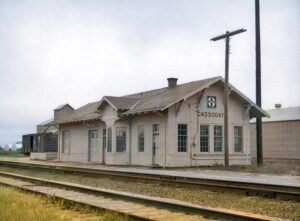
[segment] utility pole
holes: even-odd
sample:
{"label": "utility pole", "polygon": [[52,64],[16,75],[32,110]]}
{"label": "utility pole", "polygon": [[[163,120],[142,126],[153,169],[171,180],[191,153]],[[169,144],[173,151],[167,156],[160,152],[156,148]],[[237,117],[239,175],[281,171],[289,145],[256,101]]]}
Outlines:
{"label": "utility pole", "polygon": [[[260,34],[260,13],[259,0],[255,0],[255,20],[256,40],[256,103],[260,108],[261,106],[261,55]],[[257,165],[260,167],[264,166],[263,165],[263,154],[262,133],[262,121],[261,117],[257,117],[256,120],[256,126],[257,156]]]}
{"label": "utility pole", "polygon": [[240,29],[238,30],[230,32],[228,30],[225,34],[212,38],[211,41],[215,41],[220,40],[225,38],[226,42],[225,57],[225,77],[224,96],[224,143],[225,149],[224,147],[224,152],[225,158],[224,156],[225,163],[225,167],[229,167],[229,133],[228,114],[228,105],[229,95],[228,91],[229,73],[229,55],[230,47],[229,45],[230,41],[230,37],[234,35],[239,34],[246,31],[245,29]]}

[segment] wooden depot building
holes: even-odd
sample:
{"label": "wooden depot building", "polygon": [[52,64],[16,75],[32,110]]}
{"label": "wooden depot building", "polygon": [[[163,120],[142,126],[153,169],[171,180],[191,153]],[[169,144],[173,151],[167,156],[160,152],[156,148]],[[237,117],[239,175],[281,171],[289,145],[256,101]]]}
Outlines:
{"label": "wooden depot building", "polygon": [[[170,167],[183,167],[224,164],[224,131],[223,127],[224,107],[223,96],[224,80],[221,76],[178,85],[176,78],[168,78],[168,85],[163,88],[118,97],[104,96],[101,100],[87,104],[77,109],[72,108],[69,104],[62,105],[54,110],[54,121],[48,124],[58,126],[58,160],[63,161],[91,162],[110,165],[132,165]],[[229,106],[229,154],[230,164],[243,165],[251,165],[250,130],[250,119],[257,116],[264,117],[269,115],[233,86],[229,85],[230,89]]]}

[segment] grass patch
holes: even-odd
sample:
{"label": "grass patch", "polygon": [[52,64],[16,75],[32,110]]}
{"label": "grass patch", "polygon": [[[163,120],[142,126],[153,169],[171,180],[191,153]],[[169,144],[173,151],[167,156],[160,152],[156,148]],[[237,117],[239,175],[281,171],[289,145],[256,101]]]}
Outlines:
{"label": "grass patch", "polygon": [[11,221],[76,221],[82,220],[95,221],[107,221],[114,220],[118,221],[133,220],[128,217],[126,217],[114,212],[103,211],[91,207],[78,204],[74,203],[66,202],[55,198],[32,193],[29,193],[15,189],[16,188],[7,187],[0,185],[0,220]]}
{"label": "grass patch", "polygon": [[0,151],[0,157],[11,157],[15,158],[20,157],[24,157],[25,155],[20,151],[22,150],[16,151],[4,151],[2,148]]}

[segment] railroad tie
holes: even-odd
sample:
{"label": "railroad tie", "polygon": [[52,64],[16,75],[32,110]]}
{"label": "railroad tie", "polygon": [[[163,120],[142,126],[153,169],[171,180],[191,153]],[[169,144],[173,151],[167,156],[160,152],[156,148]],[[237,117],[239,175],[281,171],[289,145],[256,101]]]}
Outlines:
{"label": "railroad tie", "polygon": [[117,199],[113,197],[110,197],[98,195],[94,195],[86,193],[54,187],[35,184],[29,182],[0,176],[0,183],[6,185],[15,187],[21,189],[46,195],[52,196],[82,204],[90,205],[91,206],[106,210],[114,211],[131,216],[151,220],[176,220],[181,221],[204,220],[202,221],[210,220],[199,215],[183,213],[183,212],[174,211],[157,206],[144,204],[136,202],[128,201],[121,199]]}

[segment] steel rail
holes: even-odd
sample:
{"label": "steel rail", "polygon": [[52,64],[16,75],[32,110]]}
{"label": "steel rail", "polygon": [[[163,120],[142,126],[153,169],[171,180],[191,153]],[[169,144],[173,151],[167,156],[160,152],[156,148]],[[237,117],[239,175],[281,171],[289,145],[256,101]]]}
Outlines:
{"label": "steel rail", "polygon": [[[97,195],[101,195],[112,198],[135,202],[141,203],[147,205],[151,205],[158,206],[165,209],[171,209],[180,212],[189,213],[208,216],[215,219],[215,218],[223,220],[246,220],[269,221],[278,221],[283,219],[278,218],[274,218],[261,215],[242,212],[218,208],[206,207],[193,204],[181,201],[171,199],[156,197],[148,196],[137,194],[125,192],[111,190],[107,189],[94,187],[78,184],[44,179],[21,175],[12,173],[0,172],[0,176],[7,177],[15,179],[29,182],[33,184],[37,184],[45,186],[55,187],[59,187],[59,188]],[[0,182],[0,184],[7,184]],[[21,187],[15,186],[19,189]],[[28,190],[33,192],[35,190]],[[130,214],[126,214],[130,216]]]}
{"label": "steel rail", "polygon": [[272,198],[300,200],[300,187],[295,186],[281,185],[248,182],[227,180],[222,180],[202,178],[196,178],[176,176],[156,174],[141,173],[128,171],[123,171],[108,169],[99,168],[95,169],[91,168],[85,168],[69,166],[52,165],[29,163],[6,161],[0,161],[0,165],[11,167],[20,168],[39,169],[49,171],[60,171],[66,173],[78,174],[82,174],[92,176],[103,176],[118,177],[142,180],[147,180],[163,182],[174,184],[192,185],[197,186],[206,187],[210,189],[219,190],[217,189],[233,191],[231,190],[241,191],[248,195],[252,195],[272,197]]}

